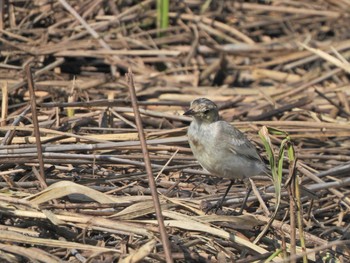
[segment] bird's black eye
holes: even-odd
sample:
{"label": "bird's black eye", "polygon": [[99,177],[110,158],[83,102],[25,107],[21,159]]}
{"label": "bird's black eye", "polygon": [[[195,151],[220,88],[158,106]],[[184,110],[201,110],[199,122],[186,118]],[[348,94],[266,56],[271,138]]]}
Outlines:
{"label": "bird's black eye", "polygon": [[209,113],[209,110],[206,110],[202,113],[207,114]]}

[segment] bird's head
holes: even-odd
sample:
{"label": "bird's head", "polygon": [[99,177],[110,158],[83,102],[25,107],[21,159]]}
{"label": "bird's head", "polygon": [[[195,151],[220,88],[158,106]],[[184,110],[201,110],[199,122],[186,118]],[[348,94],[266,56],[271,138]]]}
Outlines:
{"label": "bird's head", "polygon": [[205,98],[200,98],[193,100],[191,103],[190,109],[184,113],[184,115],[191,116],[192,116],[198,121],[211,123],[217,121],[219,118],[218,109],[216,104],[210,100]]}

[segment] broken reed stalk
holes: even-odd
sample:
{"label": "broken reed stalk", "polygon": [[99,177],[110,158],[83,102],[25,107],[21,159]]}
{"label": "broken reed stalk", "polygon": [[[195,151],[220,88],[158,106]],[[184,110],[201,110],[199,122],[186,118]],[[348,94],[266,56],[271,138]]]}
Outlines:
{"label": "broken reed stalk", "polygon": [[[41,143],[37,112],[36,111],[36,99],[34,89],[34,84],[32,76],[31,67],[29,63],[26,67],[26,72],[28,84],[28,87],[30,95],[30,99],[32,115],[32,119],[34,128],[34,132],[36,140],[37,154],[38,155],[39,167],[40,175],[36,177],[39,181],[42,188],[46,188],[47,186],[45,179],[44,163],[43,158]],[[36,173],[33,174],[37,175]]]}
{"label": "broken reed stalk", "polygon": [[153,178],[153,174],[149,155],[145,138],[143,130],[142,122],[139,111],[138,107],[137,100],[133,78],[133,74],[132,73],[130,68],[126,75],[128,86],[133,108],[138,132],[145,164],[146,171],[148,176],[148,180],[152,195],[152,199],[153,201],[157,219],[162,242],[166,260],[167,263],[172,263],[173,261],[171,251],[170,244],[167,233],[165,228],[164,221],[162,214],[154,177]]}
{"label": "broken reed stalk", "polygon": [[[295,256],[296,254],[296,234],[295,205],[295,201],[294,197],[295,195],[294,191],[295,181],[295,177],[292,177],[289,185],[288,186],[289,198],[289,202],[290,226],[291,230],[290,235],[290,253],[291,257]],[[291,260],[291,263],[296,263],[296,260]]]}
{"label": "broken reed stalk", "polygon": [[6,81],[2,86],[1,88],[2,90],[2,96],[1,113],[1,121],[0,126],[6,126],[6,121],[8,113],[8,86]]}
{"label": "broken reed stalk", "polygon": [[[297,209],[297,219],[299,235],[300,245],[302,249],[303,253],[307,251],[305,243],[304,231],[303,220],[303,210],[300,193],[300,189],[299,184],[300,186],[299,178],[297,177],[295,177],[295,197]],[[307,257],[305,254],[303,257],[303,263],[307,263],[308,261]]]}
{"label": "broken reed stalk", "polygon": [[[14,129],[10,130],[7,130],[6,134],[2,140],[2,141],[0,144],[2,146],[6,145],[10,145],[11,144],[14,137],[16,133],[16,130]],[[29,111],[30,111],[31,107],[29,104],[19,115],[20,116],[16,117],[11,126],[18,126],[21,121]],[[1,149],[0,151],[1,153]]]}

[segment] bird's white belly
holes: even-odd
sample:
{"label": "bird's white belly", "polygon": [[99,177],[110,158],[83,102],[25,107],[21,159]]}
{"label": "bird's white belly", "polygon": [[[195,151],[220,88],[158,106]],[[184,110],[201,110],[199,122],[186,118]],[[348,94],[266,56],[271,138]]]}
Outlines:
{"label": "bird's white belly", "polygon": [[260,173],[262,169],[255,161],[249,160],[234,153],[224,149],[224,143],[216,140],[216,139],[212,132],[207,132],[206,130],[202,130],[200,135],[201,140],[197,139],[199,134],[188,134],[190,145],[194,155],[202,167],[214,175],[221,177],[232,179],[242,179],[250,177],[256,175]]}

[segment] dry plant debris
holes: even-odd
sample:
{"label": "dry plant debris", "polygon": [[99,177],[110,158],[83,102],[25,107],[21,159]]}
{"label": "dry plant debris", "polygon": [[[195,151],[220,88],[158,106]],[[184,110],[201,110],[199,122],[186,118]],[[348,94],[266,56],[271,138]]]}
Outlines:
{"label": "dry plant debris", "polygon": [[[171,243],[171,254],[175,262],[249,262],[268,259],[277,262],[298,262],[302,256],[310,262],[349,262],[350,160],[350,99],[349,73],[350,41],[350,4],[348,0],[282,1],[202,1],[196,0],[170,1],[169,27],[159,32],[156,27],[156,1],[108,0],[32,0],[0,1],[0,82],[2,89],[0,165],[0,238],[1,262],[162,262],[165,258],[146,174],[125,74],[130,67],[133,73],[141,115],[166,227]],[[185,136],[190,119],[182,115],[191,100],[198,97],[207,97],[218,103],[223,118],[245,132],[264,151],[257,133],[263,125],[288,132],[296,150],[297,160],[295,167],[301,184],[317,195],[314,199],[301,194],[300,202],[302,233],[297,228],[297,215],[291,212],[295,198],[283,187],[281,207],[267,234],[257,244],[252,243],[268,220],[275,203],[274,192],[269,181],[256,180],[260,203],[255,195],[251,195],[245,215],[235,216],[231,213],[239,207],[246,190],[243,184],[237,184],[231,192],[222,212],[218,214],[205,214],[201,208],[219,199],[228,182],[207,175],[194,160]],[[36,103],[28,89],[29,65],[32,69]],[[273,135],[271,139],[277,153],[281,137]],[[37,137],[40,137],[42,154],[38,150]],[[289,175],[285,162],[285,177]]]}

